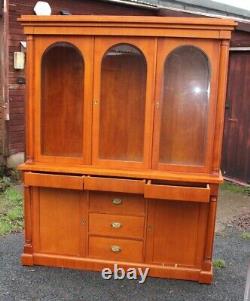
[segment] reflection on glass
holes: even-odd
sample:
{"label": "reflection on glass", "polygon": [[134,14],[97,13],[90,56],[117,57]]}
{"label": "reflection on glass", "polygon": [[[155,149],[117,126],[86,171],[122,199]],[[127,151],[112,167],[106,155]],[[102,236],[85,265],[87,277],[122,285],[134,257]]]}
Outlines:
{"label": "reflection on glass", "polygon": [[195,86],[197,87],[194,87],[193,92],[196,94],[198,94],[202,92],[202,90],[199,86]]}
{"label": "reflection on glass", "polygon": [[136,48],[127,44],[121,44],[113,47],[107,51],[103,58],[101,68],[101,94],[100,109],[99,158],[104,159],[131,161],[143,161],[144,130],[145,114],[145,102],[146,80],[147,69],[145,59],[142,53]]}
{"label": "reflection on glass", "polygon": [[73,45],[66,43],[56,43],[45,52],[42,58],[41,91],[41,150],[43,155],[54,156],[62,156],[77,157],[81,156],[83,147],[83,91],[84,64],[81,54]]}
{"label": "reflection on glass", "polygon": [[205,54],[197,48],[192,46],[183,46],[172,51],[165,61],[164,69],[163,90],[163,100],[161,120],[160,139],[160,162],[164,163],[182,165],[203,165],[205,157],[207,138],[207,129],[208,107],[210,88],[210,78],[209,63]]}

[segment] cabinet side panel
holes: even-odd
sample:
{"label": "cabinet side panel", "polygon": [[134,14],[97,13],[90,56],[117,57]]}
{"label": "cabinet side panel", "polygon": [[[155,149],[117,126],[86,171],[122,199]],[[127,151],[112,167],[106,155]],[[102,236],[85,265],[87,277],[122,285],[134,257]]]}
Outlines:
{"label": "cabinet side panel", "polygon": [[34,132],[33,109],[33,105],[32,99],[34,79],[33,70],[34,69],[33,65],[34,59],[33,60],[34,50],[34,44],[33,37],[29,35],[28,37],[27,35],[27,51],[26,58],[27,62],[26,71],[26,78],[27,78],[25,94],[25,150],[26,152],[25,156],[27,161],[33,161],[34,159],[34,147],[33,142],[34,144],[33,137]]}
{"label": "cabinet side panel", "polygon": [[214,139],[214,146],[213,169],[214,172],[218,172],[220,168],[221,158],[222,140],[224,124],[225,103],[226,97],[227,74],[228,70],[229,47],[229,41],[224,39],[221,43],[220,56],[220,61],[218,81],[217,105],[216,116],[216,123]]}

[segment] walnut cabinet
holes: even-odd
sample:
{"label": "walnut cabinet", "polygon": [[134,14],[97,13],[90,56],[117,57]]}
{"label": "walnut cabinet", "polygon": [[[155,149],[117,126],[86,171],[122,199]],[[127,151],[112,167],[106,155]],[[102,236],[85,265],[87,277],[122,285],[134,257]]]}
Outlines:
{"label": "walnut cabinet", "polygon": [[218,187],[222,179],[220,171],[220,161],[229,42],[235,23],[229,20],[202,18],[136,17],[104,16],[22,16],[19,20],[23,24],[27,40],[26,154],[26,162],[19,167],[23,172],[25,192],[25,244],[21,262],[25,265],[42,265],[97,270],[117,264],[126,267],[150,267],[150,276],[192,280],[207,284],[212,281],[212,254]]}

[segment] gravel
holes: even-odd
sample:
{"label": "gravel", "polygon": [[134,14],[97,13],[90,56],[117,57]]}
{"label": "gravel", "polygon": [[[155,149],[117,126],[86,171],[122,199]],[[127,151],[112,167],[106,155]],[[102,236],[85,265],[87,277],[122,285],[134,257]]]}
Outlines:
{"label": "gravel", "polygon": [[238,228],[241,230],[248,231],[250,231],[250,213],[246,213],[244,214],[240,214],[242,215],[235,217],[237,218],[234,218],[232,223]]}
{"label": "gravel", "polygon": [[101,273],[58,268],[36,267],[24,267],[20,265],[19,258],[22,250],[23,238],[22,234],[13,234],[0,238],[0,301],[16,301],[42,300],[46,301],[59,300],[75,301],[82,300],[90,301],[95,300],[109,301],[116,300],[151,300],[159,301],[163,300],[184,301],[188,300],[192,301],[227,300],[234,301],[243,300],[247,269],[250,259],[250,240],[244,240],[240,235],[242,232],[236,228],[228,227],[221,233],[216,235],[214,259],[223,259],[226,265],[225,268],[215,270],[214,281],[212,285],[206,285],[188,281],[173,280],[154,278],[149,277],[144,284],[140,284],[135,280],[105,280],[101,278]]}

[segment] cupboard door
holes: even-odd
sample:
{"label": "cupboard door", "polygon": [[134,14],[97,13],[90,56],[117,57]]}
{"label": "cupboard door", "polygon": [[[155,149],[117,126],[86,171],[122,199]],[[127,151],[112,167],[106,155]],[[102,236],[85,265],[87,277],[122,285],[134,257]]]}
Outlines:
{"label": "cupboard door", "polygon": [[215,114],[218,65],[218,59],[219,43],[208,41],[196,41],[187,39],[180,41],[172,39],[160,39],[158,49],[157,82],[156,98],[153,164],[155,168],[164,170],[208,172],[210,170],[213,142],[214,122]]}
{"label": "cupboard door", "polygon": [[93,41],[91,38],[47,38],[42,37],[35,40],[36,54],[35,90],[36,92],[35,99],[38,103],[35,107],[35,118],[36,126],[35,141],[36,149],[35,154],[37,160],[42,162],[65,163],[90,163],[91,131],[91,87],[90,83],[92,71]]}
{"label": "cupboard door", "polygon": [[32,188],[33,219],[36,221],[33,226],[33,243],[35,252],[51,254],[74,256],[84,256],[86,249],[87,233],[86,224],[81,222],[87,218],[87,201],[85,200],[83,192],[74,190],[49,188]]}
{"label": "cupboard door", "polygon": [[152,103],[154,79],[154,63],[156,40],[152,38],[134,39],[136,38],[96,38],[95,43],[94,89],[93,152],[93,164],[105,167],[116,168],[146,168],[150,167],[150,160],[152,129]]}
{"label": "cupboard door", "polygon": [[157,264],[176,265],[195,267],[200,267],[202,263],[205,245],[207,220],[208,204],[195,203],[191,202],[180,202],[157,200],[149,200],[148,214],[147,239],[146,254],[147,262],[151,262]]}

